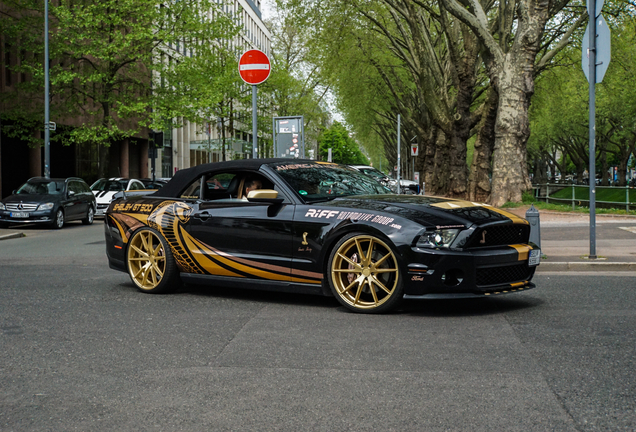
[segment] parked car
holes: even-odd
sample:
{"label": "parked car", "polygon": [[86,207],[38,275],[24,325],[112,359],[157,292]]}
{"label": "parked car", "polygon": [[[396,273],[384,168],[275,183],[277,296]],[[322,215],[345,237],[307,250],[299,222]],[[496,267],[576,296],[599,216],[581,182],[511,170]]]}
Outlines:
{"label": "parked car", "polygon": [[67,221],[80,220],[87,225],[92,225],[96,209],[96,200],[89,187],[81,178],[72,177],[68,178],[53,178],[35,177],[30,179],[7,197],[0,202],[0,224],[4,225],[20,223],[30,223],[47,224],[57,229],[62,228]]}
{"label": "parked car", "polygon": [[170,179],[168,178],[157,178],[154,180],[147,178],[141,178],[143,179],[139,179],[144,185],[146,189],[159,189],[162,187],[166,184],[167,184]]}
{"label": "parked car", "polygon": [[97,207],[95,215],[98,216],[104,216],[105,212],[116,193],[122,191],[141,190],[145,190],[146,186],[141,181],[136,179],[120,178],[102,178],[93,183],[90,188],[95,196],[96,197]]}
{"label": "parked car", "polygon": [[350,167],[355,169],[372,178],[380,182],[385,186],[389,188],[394,192],[398,191],[397,190],[397,181],[391,178],[377,169],[371,166],[361,165],[350,165]]}
{"label": "parked car", "polygon": [[420,187],[418,183],[412,180],[400,179],[400,193],[403,194],[419,194],[420,192]]}
{"label": "parked car", "polygon": [[[309,160],[287,159],[249,159],[200,165],[179,171],[161,191],[161,195],[129,196],[113,200],[106,214],[106,252],[110,267],[128,273],[134,285],[142,292],[163,293],[176,290],[181,283],[228,286],[334,296],[345,308],[362,313],[386,312],[396,307],[402,299],[479,298],[524,291],[535,286],[531,281],[540,259],[540,250],[529,242],[530,226],[527,220],[485,204],[435,197],[393,194],[378,182],[347,166]],[[246,201],[242,199],[247,185],[252,185],[259,180],[262,188],[250,191]]]}

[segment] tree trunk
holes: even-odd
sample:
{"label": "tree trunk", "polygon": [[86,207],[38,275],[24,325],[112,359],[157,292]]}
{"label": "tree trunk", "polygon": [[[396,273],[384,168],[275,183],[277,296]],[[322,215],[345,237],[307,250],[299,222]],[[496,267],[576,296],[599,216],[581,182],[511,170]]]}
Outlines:
{"label": "tree trunk", "polygon": [[426,148],[425,149],[425,157],[422,170],[423,172],[423,178],[426,194],[435,194],[435,190],[437,182],[435,171],[435,156],[436,150],[437,128],[431,126]]}
{"label": "tree trunk", "polygon": [[527,61],[529,56],[533,60],[536,55],[521,56],[508,53],[502,71],[499,75],[499,81],[497,87],[499,97],[497,115],[495,126],[495,142],[493,154],[493,171],[491,196],[489,202],[495,206],[500,206],[507,202],[520,202],[522,198],[522,193],[532,187],[528,176],[526,146],[530,132],[528,110],[531,96],[534,90],[534,83],[532,75],[532,62]]}
{"label": "tree trunk", "polygon": [[484,202],[488,200],[491,192],[491,184],[490,180],[492,151],[494,140],[494,133],[497,110],[497,95],[495,90],[491,88],[484,106],[484,113],[478,127],[478,131],[474,146],[474,150],[469,179],[469,199],[473,201]]}
{"label": "tree trunk", "polygon": [[449,145],[449,138],[438,128],[435,145],[434,165],[433,172],[437,174],[433,177],[432,192],[433,194],[447,196],[449,189],[450,178],[449,174],[450,168]]}

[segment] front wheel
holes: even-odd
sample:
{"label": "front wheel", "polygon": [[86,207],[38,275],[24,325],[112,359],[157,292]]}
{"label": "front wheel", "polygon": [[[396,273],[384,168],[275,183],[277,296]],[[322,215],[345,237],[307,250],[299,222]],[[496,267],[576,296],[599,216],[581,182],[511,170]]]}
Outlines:
{"label": "front wheel", "polygon": [[127,250],[126,258],[128,271],[132,281],[141,292],[154,293],[167,293],[176,290],[180,284],[179,273],[171,251],[165,239],[156,231],[150,228],[142,228],[135,233],[130,240]]}
{"label": "front wheel", "polygon": [[359,233],[354,233],[343,237],[336,245],[329,258],[328,277],[331,289],[334,295],[342,305],[355,312],[370,313],[377,313],[386,312],[394,308],[401,302],[403,294],[403,285],[397,258],[391,247],[375,236]]}
{"label": "front wheel", "polygon": [[52,223],[52,227],[55,229],[60,229],[63,227],[64,223],[64,213],[62,209],[58,209],[56,212],[54,219]]}
{"label": "front wheel", "polygon": [[89,205],[86,216],[83,220],[82,218],[82,223],[85,225],[90,225],[93,223],[94,219],[94,211],[93,207]]}

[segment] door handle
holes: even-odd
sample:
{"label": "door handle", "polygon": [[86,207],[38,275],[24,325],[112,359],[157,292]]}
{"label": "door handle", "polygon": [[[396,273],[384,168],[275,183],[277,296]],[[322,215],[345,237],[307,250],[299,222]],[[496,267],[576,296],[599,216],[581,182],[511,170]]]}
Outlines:
{"label": "door handle", "polygon": [[202,211],[204,212],[197,213],[193,216],[196,218],[200,219],[204,221],[213,216],[207,211]]}

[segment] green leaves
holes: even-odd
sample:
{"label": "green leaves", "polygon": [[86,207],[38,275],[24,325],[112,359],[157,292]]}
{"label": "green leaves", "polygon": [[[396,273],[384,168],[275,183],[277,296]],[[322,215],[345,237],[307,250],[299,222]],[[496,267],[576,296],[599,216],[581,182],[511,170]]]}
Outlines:
{"label": "green leaves", "polygon": [[[166,118],[177,117],[194,121],[209,117],[205,111],[219,102],[233,84],[229,74],[236,75],[235,53],[223,49],[238,31],[233,19],[222,13],[219,4],[213,0],[184,0],[166,3],[158,0],[103,0],[96,2],[63,0],[56,6],[50,6],[50,66],[51,120],[60,123],[82,121],[70,133],[68,142],[92,142],[106,145],[121,137],[139,135],[145,127],[164,125]],[[42,5],[29,0],[10,0],[6,4],[15,9],[15,13],[1,16],[0,27],[19,49],[31,53],[13,71],[29,73],[29,79],[14,85],[15,93],[1,95],[4,100],[20,96],[18,100],[41,100],[43,92]],[[24,130],[37,124],[31,119],[43,116],[42,102],[30,104],[26,103],[3,112],[3,118],[24,123],[17,130]],[[161,76],[167,84],[160,88]],[[33,135],[32,130],[24,136]]]}
{"label": "green leaves", "polygon": [[332,161],[337,163],[348,164],[368,165],[369,161],[362,153],[354,140],[349,135],[349,133],[343,125],[338,122],[334,122],[332,126],[324,132],[320,144],[320,155],[323,160],[327,160],[328,150],[332,149]]}

